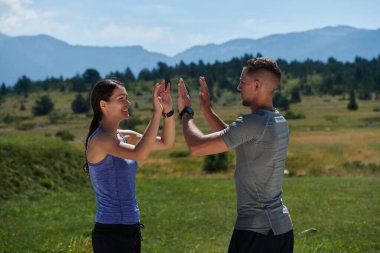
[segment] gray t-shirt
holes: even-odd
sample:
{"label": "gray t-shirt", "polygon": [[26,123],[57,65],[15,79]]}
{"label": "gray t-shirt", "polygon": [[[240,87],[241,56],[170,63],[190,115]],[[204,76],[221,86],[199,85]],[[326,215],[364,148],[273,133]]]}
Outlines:
{"label": "gray t-shirt", "polygon": [[221,135],[228,147],[236,150],[236,168],[234,174],[237,196],[237,219],[234,229],[255,231],[262,234],[266,234],[272,229],[275,235],[282,234],[292,230],[292,222],[288,211],[282,202],[282,181],[284,173],[286,156],[289,140],[289,131],[287,123],[285,119],[277,110],[273,111],[260,109],[254,113],[240,116],[224,130]]}

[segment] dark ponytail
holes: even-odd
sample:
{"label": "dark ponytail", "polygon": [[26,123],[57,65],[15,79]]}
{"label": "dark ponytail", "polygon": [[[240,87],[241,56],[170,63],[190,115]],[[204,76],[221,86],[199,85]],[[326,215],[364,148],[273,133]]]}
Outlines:
{"label": "dark ponytail", "polygon": [[111,97],[116,86],[123,86],[124,84],[114,79],[106,79],[100,81],[96,83],[91,93],[91,106],[94,114],[92,119],[86,139],[85,144],[85,163],[83,167],[84,172],[88,174],[89,170],[87,158],[87,149],[89,138],[96,130],[99,126],[102,119],[102,112],[100,106],[100,100],[109,101],[110,96]]}
{"label": "dark ponytail", "polygon": [[94,114],[89,128],[88,134],[86,138],[85,145],[85,163],[83,167],[84,172],[87,174],[89,174],[89,171],[87,157],[87,149],[89,137],[92,135],[99,126],[100,122],[98,118],[97,114]]}

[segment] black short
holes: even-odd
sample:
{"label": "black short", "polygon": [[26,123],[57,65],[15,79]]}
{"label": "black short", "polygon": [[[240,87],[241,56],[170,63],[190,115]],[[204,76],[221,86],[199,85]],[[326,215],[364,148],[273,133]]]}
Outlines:
{"label": "black short", "polygon": [[96,223],[92,232],[92,245],[94,253],[141,253],[141,234],[140,229],[143,225],[139,224],[128,225],[124,224],[106,224]]}
{"label": "black short", "polygon": [[235,229],[232,235],[228,251],[228,253],[285,253],[293,253],[294,241],[293,230],[283,234],[275,236],[271,230],[268,235],[265,235],[251,231],[243,230],[237,230]]}

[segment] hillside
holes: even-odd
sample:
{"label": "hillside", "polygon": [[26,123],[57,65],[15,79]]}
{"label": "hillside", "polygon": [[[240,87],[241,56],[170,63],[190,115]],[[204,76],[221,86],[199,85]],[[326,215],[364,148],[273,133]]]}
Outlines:
{"label": "hillside", "polygon": [[83,161],[83,153],[78,148],[67,142],[51,138],[39,138],[27,136],[21,136],[11,135],[7,136],[2,135],[0,138],[0,154],[1,158],[0,163],[0,201],[6,199],[10,199],[16,194],[32,193],[36,198],[36,192],[49,190],[76,189],[89,182],[82,169]]}

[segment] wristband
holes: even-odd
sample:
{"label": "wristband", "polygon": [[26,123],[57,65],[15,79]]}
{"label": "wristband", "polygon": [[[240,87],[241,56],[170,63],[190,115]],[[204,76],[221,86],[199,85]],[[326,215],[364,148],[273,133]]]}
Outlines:
{"label": "wristband", "polygon": [[186,113],[190,115],[192,119],[194,115],[194,110],[190,107],[186,107],[180,112],[179,117],[181,120],[182,118],[182,116]]}
{"label": "wristband", "polygon": [[162,115],[164,118],[168,118],[172,116],[173,114],[174,116],[174,110],[172,110],[166,113],[164,112],[163,111]]}

